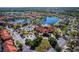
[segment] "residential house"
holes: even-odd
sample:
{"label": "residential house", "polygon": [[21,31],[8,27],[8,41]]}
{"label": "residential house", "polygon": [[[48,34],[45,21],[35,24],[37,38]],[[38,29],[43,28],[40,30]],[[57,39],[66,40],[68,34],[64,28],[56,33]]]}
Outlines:
{"label": "residential house", "polygon": [[15,46],[11,36],[9,32],[7,31],[9,30],[4,29],[0,31],[0,35],[3,41],[3,50],[6,52],[16,52],[17,50]]}

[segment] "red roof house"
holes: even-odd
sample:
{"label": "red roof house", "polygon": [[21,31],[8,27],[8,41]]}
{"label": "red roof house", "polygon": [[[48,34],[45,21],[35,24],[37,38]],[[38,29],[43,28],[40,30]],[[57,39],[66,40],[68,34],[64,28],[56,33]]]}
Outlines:
{"label": "red roof house", "polygon": [[54,27],[45,27],[39,26],[35,28],[36,31],[42,33],[46,33],[50,32],[54,30]]}
{"label": "red roof house", "polygon": [[9,30],[4,29],[0,31],[0,35],[3,41],[4,41],[3,44],[3,48],[5,52],[16,52],[17,50],[14,44],[11,36],[9,32],[7,31]]}

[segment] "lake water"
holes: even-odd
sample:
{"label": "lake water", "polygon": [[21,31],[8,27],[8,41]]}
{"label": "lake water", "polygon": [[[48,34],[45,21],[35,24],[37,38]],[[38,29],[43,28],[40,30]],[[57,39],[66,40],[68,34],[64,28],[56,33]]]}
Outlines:
{"label": "lake water", "polygon": [[59,18],[55,17],[47,17],[43,20],[43,24],[54,24],[58,22],[59,20]]}
{"label": "lake water", "polygon": [[[45,19],[42,19],[44,20],[40,22],[43,24],[54,24],[58,22],[59,20],[59,18],[55,17],[45,17]],[[14,19],[9,21],[14,24],[20,23],[19,24],[31,23],[30,22],[32,21],[29,19]]]}
{"label": "lake water", "polygon": [[19,24],[17,23],[21,24],[30,23],[30,20],[28,19],[17,19],[9,21],[14,24]]}

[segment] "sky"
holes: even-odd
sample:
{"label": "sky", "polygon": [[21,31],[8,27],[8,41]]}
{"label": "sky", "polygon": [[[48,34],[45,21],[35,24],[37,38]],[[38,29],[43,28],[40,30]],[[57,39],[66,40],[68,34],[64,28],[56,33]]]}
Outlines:
{"label": "sky", "polygon": [[33,7],[31,6],[36,7],[78,7],[79,2],[77,1],[79,0],[0,0],[0,7]]}

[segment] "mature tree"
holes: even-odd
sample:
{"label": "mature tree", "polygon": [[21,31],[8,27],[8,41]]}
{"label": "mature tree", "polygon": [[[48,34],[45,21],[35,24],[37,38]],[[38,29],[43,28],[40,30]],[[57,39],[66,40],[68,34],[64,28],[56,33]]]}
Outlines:
{"label": "mature tree", "polygon": [[17,48],[18,46],[18,51],[22,51],[23,44],[17,40],[16,43]]}
{"label": "mature tree", "polygon": [[25,44],[31,46],[31,49],[34,50],[35,48],[36,47],[41,43],[42,37],[37,36],[37,38],[33,40],[29,39],[26,39],[26,40]]}
{"label": "mature tree", "polygon": [[3,26],[0,26],[0,30],[4,28]]}
{"label": "mature tree", "polygon": [[58,44],[56,39],[52,37],[50,37],[49,40],[50,43],[53,48],[58,52],[60,52],[62,49]]}
{"label": "mature tree", "polygon": [[70,32],[70,36],[72,37],[77,36],[78,33],[77,30],[74,30]]}
{"label": "mature tree", "polygon": [[57,52],[61,52],[62,50],[62,48],[57,45],[56,44],[55,49]]}
{"label": "mature tree", "polygon": [[72,40],[74,39],[68,41],[67,45],[70,49],[72,52],[75,47],[76,47],[77,43],[76,45],[76,40]]}
{"label": "mature tree", "polygon": [[49,41],[50,43],[53,48],[55,48],[57,44],[57,42],[55,38],[51,37],[50,36]]}

